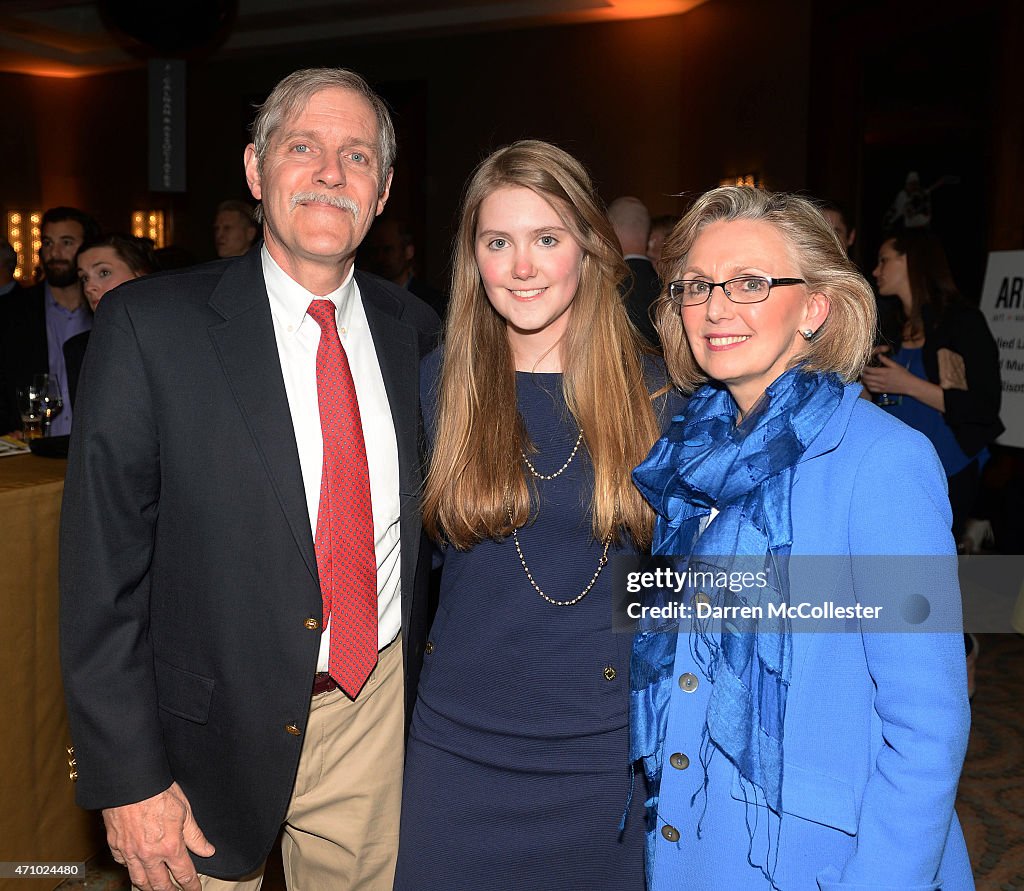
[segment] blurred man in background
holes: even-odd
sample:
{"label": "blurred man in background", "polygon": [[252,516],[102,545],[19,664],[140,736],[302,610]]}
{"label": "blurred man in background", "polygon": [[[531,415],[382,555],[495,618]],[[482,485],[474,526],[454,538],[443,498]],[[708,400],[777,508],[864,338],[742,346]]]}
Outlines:
{"label": "blurred man in background", "polygon": [[259,228],[255,222],[253,208],[245,202],[238,200],[225,200],[218,207],[214,222],[214,239],[218,257],[223,258],[241,256],[247,252],[259,235]]}

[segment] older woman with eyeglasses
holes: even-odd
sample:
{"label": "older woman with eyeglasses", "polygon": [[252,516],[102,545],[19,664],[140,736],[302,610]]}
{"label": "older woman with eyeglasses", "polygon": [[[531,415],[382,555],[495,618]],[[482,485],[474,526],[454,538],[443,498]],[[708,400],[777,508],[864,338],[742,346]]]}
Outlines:
{"label": "older woman with eyeglasses", "polygon": [[928,440],[859,397],[858,375],[871,351],[875,299],[824,219],[809,201],[789,195],[729,187],[704,194],[669,236],[663,257],[670,282],[656,318],[670,374],[677,385],[697,392],[633,477],[656,512],[654,553],[676,557],[680,592],[652,592],[646,600],[673,609],[643,621],[634,644],[631,755],[641,761],[651,786],[647,864],[650,889],[786,889],[973,889],[964,838],[953,809],[969,728],[954,548],[942,469]]}

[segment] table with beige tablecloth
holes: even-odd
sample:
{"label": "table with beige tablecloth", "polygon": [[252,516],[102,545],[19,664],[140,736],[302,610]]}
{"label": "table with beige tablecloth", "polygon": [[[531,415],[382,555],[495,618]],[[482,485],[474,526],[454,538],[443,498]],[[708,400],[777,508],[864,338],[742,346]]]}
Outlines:
{"label": "table with beige tablecloth", "polygon": [[[79,809],[74,802],[74,787],[69,777],[69,736],[59,668],[58,635],[58,531],[66,461],[26,455],[0,458],[0,695],[4,726],[0,732],[0,861],[83,861],[97,853],[102,842],[97,815]],[[23,891],[56,887],[57,880],[0,879],[0,889]]]}

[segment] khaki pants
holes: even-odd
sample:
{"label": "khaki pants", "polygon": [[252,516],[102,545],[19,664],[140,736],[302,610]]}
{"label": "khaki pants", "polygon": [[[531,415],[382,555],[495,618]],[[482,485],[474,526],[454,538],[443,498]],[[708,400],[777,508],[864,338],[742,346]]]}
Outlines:
{"label": "khaki pants", "polygon": [[[310,714],[293,793],[285,820],[281,850],[286,880],[290,891],[392,891],[397,855],[404,754],[404,686],[401,636],[381,652],[377,666],[355,702],[338,689],[312,698]],[[203,891],[259,891],[263,877],[263,868],[246,880],[233,882],[201,875]]]}

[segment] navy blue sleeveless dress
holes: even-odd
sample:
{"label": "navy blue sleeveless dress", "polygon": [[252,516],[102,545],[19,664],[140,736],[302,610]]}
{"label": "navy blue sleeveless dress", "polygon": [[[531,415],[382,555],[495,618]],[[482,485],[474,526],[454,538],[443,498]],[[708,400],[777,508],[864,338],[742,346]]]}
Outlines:
{"label": "navy blue sleeveless dress", "polygon": [[[468,551],[446,549],[438,611],[430,632],[408,744],[396,889],[513,889],[525,891],[628,891],[644,889],[643,787],[640,775],[625,832],[618,831],[630,787],[628,748],[629,635],[611,631],[611,573],[606,569],[588,594],[573,606],[556,606],[544,600],[530,584],[511,538],[499,543],[487,539]],[[603,548],[591,535],[589,508],[594,474],[584,445],[567,469],[552,481],[535,480],[540,506],[535,521],[518,531],[523,554],[538,585],[551,599],[570,600],[584,589],[597,567]],[[539,474],[554,474],[570,456],[579,431],[563,400],[561,374],[517,374],[518,407],[538,454],[530,457]],[[437,352],[423,361],[423,403],[428,436],[432,438],[439,359]],[[612,546],[608,554],[632,552]]]}

